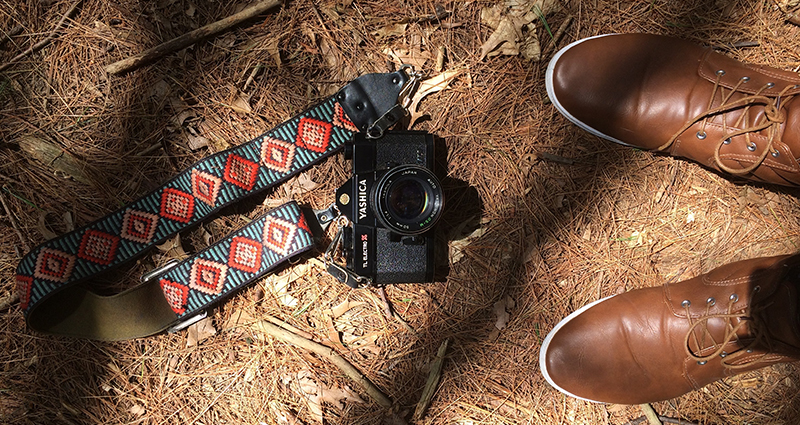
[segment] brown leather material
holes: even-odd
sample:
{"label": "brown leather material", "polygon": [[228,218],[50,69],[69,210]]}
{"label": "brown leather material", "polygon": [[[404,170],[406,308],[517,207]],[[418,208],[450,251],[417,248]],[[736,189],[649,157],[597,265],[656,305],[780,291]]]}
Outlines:
{"label": "brown leather material", "polygon": [[800,255],[747,260],[722,266],[706,274],[679,283],[635,290],[603,300],[571,315],[558,324],[546,339],[540,357],[540,369],[551,384],[569,395],[592,401],[622,404],[639,404],[674,398],[723,378],[780,362],[800,360]]}
{"label": "brown leather material", "polygon": [[[550,63],[547,76],[548,93],[557,108],[579,126],[601,137],[648,150],[660,150],[675,156],[687,158],[706,166],[752,180],[791,186],[800,186],[800,101],[795,97],[800,91],[800,74],[768,67],[745,64],[710,49],[679,39],[649,34],[615,34],[580,40],[561,50]],[[768,127],[737,134],[742,130],[764,125]],[[751,172],[743,172],[749,167],[757,167]],[[719,107],[723,110],[705,115]]]}

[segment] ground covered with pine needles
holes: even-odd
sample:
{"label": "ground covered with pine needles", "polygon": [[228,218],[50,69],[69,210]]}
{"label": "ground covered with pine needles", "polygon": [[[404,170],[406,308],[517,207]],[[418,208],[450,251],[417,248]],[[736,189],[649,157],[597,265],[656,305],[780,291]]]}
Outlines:
{"label": "ground covered with pine needles", "polygon": [[[5,0],[0,3],[0,64],[8,62],[34,44],[55,35],[41,50],[17,59],[0,74],[0,307],[0,423],[261,424],[612,424],[641,423],[642,407],[589,404],[564,396],[547,385],[536,363],[541,340],[561,318],[589,302],[624,291],[685,279],[731,261],[800,251],[800,208],[795,190],[734,182],[694,164],[607,143],[573,126],[549,104],[544,85],[545,66],[557,49],[583,37],[613,32],[645,32],[673,35],[715,47],[737,59],[797,71],[800,67],[799,28],[786,20],[789,2],[727,0],[651,1],[336,1],[290,2],[241,26],[124,75],[107,75],[104,66],[239,11],[246,3],[197,0],[83,0],[60,28],[56,26],[74,2],[70,0]],[[321,100],[358,75],[395,69],[403,62],[444,83],[415,104],[413,128],[431,131],[446,140],[449,176],[460,195],[447,201],[459,211],[480,208],[478,217],[451,216],[447,224],[449,275],[438,282],[352,290],[332,279],[318,261],[310,260],[261,280],[210,312],[210,319],[186,332],[112,343],[44,336],[28,330],[14,294],[14,269],[23,254],[46,239],[92,222],[155,188],[198,159],[249,140]],[[652,404],[658,415],[693,424],[782,424],[800,421],[800,375],[795,365],[784,364],[727,379],[676,399]],[[338,155],[272,191],[236,205],[108,279],[107,292],[133,285],[141,273],[170,258],[197,251],[285,200],[295,199],[318,208],[332,203],[335,189],[347,179],[350,165]],[[265,334],[252,324],[267,320],[334,349],[376,384],[394,402],[391,410],[380,407],[328,360]],[[446,341],[440,379],[428,409],[414,414],[440,346]],[[498,31],[504,18],[520,22],[517,36]]]}

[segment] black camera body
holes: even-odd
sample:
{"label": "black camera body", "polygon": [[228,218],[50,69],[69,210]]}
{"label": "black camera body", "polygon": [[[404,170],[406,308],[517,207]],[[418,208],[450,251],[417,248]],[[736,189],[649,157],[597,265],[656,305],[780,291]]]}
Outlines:
{"label": "black camera body", "polygon": [[356,275],[367,279],[374,285],[397,283],[420,283],[433,281],[434,272],[434,226],[442,214],[444,203],[442,189],[434,169],[434,135],[421,131],[386,132],[379,139],[370,139],[359,132],[345,147],[345,159],[352,159],[353,171],[352,177],[336,191],[336,203],[339,210],[352,224],[343,230],[343,249],[347,269]]}

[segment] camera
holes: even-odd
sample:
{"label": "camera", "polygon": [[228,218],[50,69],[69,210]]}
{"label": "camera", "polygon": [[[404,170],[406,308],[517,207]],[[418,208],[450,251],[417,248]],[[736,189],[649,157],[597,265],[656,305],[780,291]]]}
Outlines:
{"label": "camera", "polygon": [[378,286],[393,283],[419,283],[432,281],[434,276],[434,226],[441,216],[444,206],[443,190],[434,170],[434,136],[424,131],[388,131],[381,138],[371,139],[360,133],[345,145],[345,158],[352,160],[353,174],[336,192],[336,206],[352,225],[343,229],[342,242],[346,268],[354,274]]}

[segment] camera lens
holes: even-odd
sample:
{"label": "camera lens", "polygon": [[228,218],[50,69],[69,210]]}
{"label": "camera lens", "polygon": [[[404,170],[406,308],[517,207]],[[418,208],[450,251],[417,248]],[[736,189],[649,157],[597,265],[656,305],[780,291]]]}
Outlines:
{"label": "camera lens", "polygon": [[397,181],[389,190],[389,201],[388,205],[400,219],[409,220],[418,217],[423,211],[427,202],[427,194],[419,181],[409,179]]}
{"label": "camera lens", "polygon": [[386,227],[400,234],[413,235],[423,233],[436,223],[440,217],[443,204],[443,194],[438,180],[431,171],[423,167],[412,165],[408,165],[390,169],[378,182],[374,187],[371,198],[373,207],[380,222]]}

